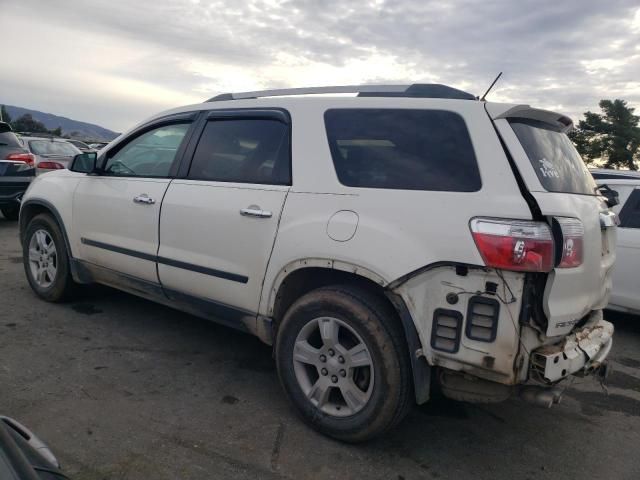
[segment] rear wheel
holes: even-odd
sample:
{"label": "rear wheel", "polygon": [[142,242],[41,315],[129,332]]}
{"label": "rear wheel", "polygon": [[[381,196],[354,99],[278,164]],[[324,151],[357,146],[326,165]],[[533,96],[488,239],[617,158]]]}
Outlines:
{"label": "rear wheel", "polygon": [[71,276],[68,254],[64,238],[57,223],[49,214],[39,214],[32,219],[27,226],[23,240],[23,261],[26,275],[30,285],[34,292],[47,301],[56,302],[63,300],[72,294],[77,287]]}
{"label": "rear wheel", "polygon": [[402,330],[393,319],[394,313],[384,301],[364,290],[349,286],[319,288],[305,295],[293,304],[287,312],[278,331],[276,346],[276,361],[281,382],[289,398],[307,423],[328,436],[351,442],[365,441],[379,435],[402,419],[413,403],[412,389],[407,349]]}
{"label": "rear wheel", "polygon": [[5,218],[5,219],[13,221],[18,220],[20,207],[16,205],[16,206],[10,205],[12,206],[6,206],[0,207],[0,210]]}

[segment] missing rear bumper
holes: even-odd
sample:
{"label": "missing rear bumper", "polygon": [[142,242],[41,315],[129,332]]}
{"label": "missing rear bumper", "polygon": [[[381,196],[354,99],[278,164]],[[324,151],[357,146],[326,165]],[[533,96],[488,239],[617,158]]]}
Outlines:
{"label": "missing rear bumper", "polygon": [[612,347],[613,324],[602,319],[600,319],[569,335],[560,343],[543,347],[531,353],[531,374],[533,379],[547,384],[556,382],[572,374],[581,375],[596,374],[601,375],[602,368],[606,374],[605,360]]}

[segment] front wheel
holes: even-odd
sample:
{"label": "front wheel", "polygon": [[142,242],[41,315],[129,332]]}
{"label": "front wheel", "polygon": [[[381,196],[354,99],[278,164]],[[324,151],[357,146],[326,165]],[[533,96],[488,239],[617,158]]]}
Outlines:
{"label": "front wheel", "polygon": [[57,223],[50,215],[41,214],[34,217],[29,223],[26,229],[23,240],[23,262],[26,275],[29,283],[34,292],[42,298],[51,302],[58,302],[68,297],[76,287],[71,275],[69,263],[69,256],[62,233]]}
{"label": "front wheel", "polygon": [[413,402],[409,360],[403,332],[394,317],[395,313],[385,301],[365,290],[349,286],[337,286],[317,289],[303,296],[289,308],[278,330],[275,353],[278,371],[282,384],[289,398],[307,423],[327,435],[343,441],[354,442],[364,441],[379,435],[400,421],[408,411]]}

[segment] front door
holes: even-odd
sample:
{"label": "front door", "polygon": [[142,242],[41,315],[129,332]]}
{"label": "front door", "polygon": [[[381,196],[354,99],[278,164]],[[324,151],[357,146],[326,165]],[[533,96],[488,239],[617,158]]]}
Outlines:
{"label": "front door", "polygon": [[251,313],[257,312],[264,275],[273,246],[281,213],[290,183],[289,127],[288,117],[275,110],[272,115],[262,110],[258,116],[244,110],[232,113],[212,112],[202,131],[185,178],[174,180],[169,187],[163,202],[160,223],[160,246],[158,254],[158,270],[161,283],[169,297],[180,298],[182,294]]}
{"label": "front door", "polygon": [[79,183],[73,198],[73,228],[75,244],[80,246],[78,258],[86,262],[153,283],[157,283],[156,260],[158,244],[158,226],[161,203],[178,160],[180,148],[190,127],[190,122],[181,121],[143,129],[108,152],[102,175],[88,175]]}

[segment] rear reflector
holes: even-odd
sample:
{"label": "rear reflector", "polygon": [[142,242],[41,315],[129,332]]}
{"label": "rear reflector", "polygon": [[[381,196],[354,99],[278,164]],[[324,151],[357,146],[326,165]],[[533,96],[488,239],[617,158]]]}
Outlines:
{"label": "rear reflector", "polygon": [[48,161],[44,161],[39,163],[38,162],[37,168],[44,169],[63,169],[66,167],[62,164],[57,162]]}
{"label": "rear reflector", "polygon": [[548,225],[542,222],[519,220],[506,220],[487,218],[476,218],[471,221],[470,226],[474,240],[486,266],[504,270],[538,272],[550,272],[554,265],[554,245],[551,231]]}
{"label": "rear reflector", "polygon": [[35,157],[33,154],[29,153],[12,153],[7,156],[6,159],[11,161],[18,162],[23,162],[29,165],[33,166],[35,162]]}
{"label": "rear reflector", "polygon": [[560,262],[558,268],[571,268],[580,266],[583,261],[583,245],[584,227],[580,220],[574,218],[554,217],[560,226],[562,237],[562,249]]}

